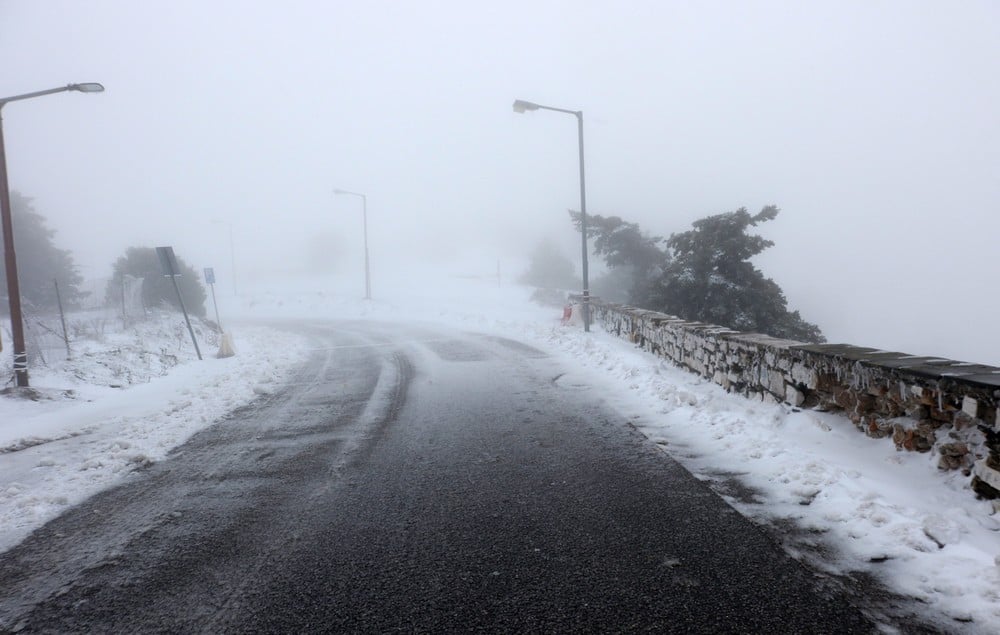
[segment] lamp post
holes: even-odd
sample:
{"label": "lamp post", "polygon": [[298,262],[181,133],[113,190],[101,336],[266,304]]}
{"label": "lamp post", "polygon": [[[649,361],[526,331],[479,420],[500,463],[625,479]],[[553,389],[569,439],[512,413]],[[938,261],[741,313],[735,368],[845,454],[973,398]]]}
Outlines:
{"label": "lamp post", "polygon": [[334,189],[334,195],[348,195],[362,198],[363,206],[364,245],[365,271],[365,300],[371,300],[370,269],[368,243],[367,218],[367,202],[366,195],[362,193],[358,193],[339,189]]}
{"label": "lamp post", "polygon": [[27,356],[23,327],[23,321],[14,242],[12,217],[2,125],[2,109],[8,103],[61,92],[72,91],[87,93],[104,92],[104,87],[98,83],[81,83],[3,98],[0,98],[0,219],[2,225],[7,287],[10,311],[13,344],[13,367],[17,387],[29,387]]}
{"label": "lamp post", "polygon": [[217,224],[223,224],[227,226],[228,230],[230,247],[232,284],[234,292],[234,296],[238,296],[236,266],[235,251],[233,235],[233,224],[230,220],[212,219],[212,223]]}
{"label": "lamp post", "polygon": [[541,109],[570,114],[576,117],[578,125],[578,130],[580,201],[582,245],[583,317],[585,331],[590,332],[590,307],[587,223],[585,178],[583,120],[583,112],[547,106],[521,100],[514,100],[513,109],[517,114]]}

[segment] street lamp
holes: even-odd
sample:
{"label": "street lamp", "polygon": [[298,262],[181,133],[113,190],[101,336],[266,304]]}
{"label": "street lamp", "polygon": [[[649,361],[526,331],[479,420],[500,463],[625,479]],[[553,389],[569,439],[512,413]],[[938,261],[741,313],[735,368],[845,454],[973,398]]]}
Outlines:
{"label": "street lamp", "polygon": [[583,313],[584,327],[585,332],[590,332],[590,303],[588,257],[587,223],[585,177],[584,156],[583,112],[547,106],[521,100],[514,100],[513,109],[517,114],[541,109],[571,114],[577,118],[578,126],[580,201],[582,244]]}
{"label": "street lamp", "polygon": [[230,220],[212,219],[212,223],[225,225],[228,227],[231,261],[231,267],[232,283],[234,291],[234,296],[238,296],[236,266],[234,242],[233,235],[233,224]]}
{"label": "street lamp", "polygon": [[347,195],[361,197],[363,204],[364,247],[365,267],[365,300],[371,300],[370,269],[368,243],[367,218],[367,212],[366,195],[361,193],[337,189],[334,189],[334,195]]}
{"label": "street lamp", "polygon": [[2,125],[2,109],[8,103],[68,91],[91,93],[104,92],[104,86],[98,83],[80,83],[0,99],[0,220],[2,224],[6,274],[13,343],[13,367],[17,386],[26,388],[29,384],[27,357],[23,326],[23,322],[17,270],[9,189]]}

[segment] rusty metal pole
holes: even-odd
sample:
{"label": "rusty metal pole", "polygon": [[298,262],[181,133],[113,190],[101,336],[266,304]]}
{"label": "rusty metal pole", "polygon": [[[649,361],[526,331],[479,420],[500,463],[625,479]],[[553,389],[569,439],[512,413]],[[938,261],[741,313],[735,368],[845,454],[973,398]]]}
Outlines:
{"label": "rusty metal pole", "polygon": [[4,103],[0,103],[0,216],[2,220],[4,258],[13,343],[13,368],[17,387],[29,387],[27,357],[23,326],[23,320],[15,251],[13,232],[12,215],[3,135],[2,110]]}
{"label": "rusty metal pole", "polygon": [[13,341],[13,367],[17,386],[25,387],[29,386],[27,357],[23,327],[23,322],[14,243],[13,228],[8,179],[2,129],[2,108],[8,103],[68,91],[88,93],[104,92],[104,86],[95,82],[73,84],[4,98],[0,98],[0,219],[2,223],[6,273]]}
{"label": "rusty metal pole", "polygon": [[196,339],[183,298],[176,280],[177,275],[170,275],[172,282],[186,322],[187,327],[199,360],[203,360],[200,350],[200,348]]}

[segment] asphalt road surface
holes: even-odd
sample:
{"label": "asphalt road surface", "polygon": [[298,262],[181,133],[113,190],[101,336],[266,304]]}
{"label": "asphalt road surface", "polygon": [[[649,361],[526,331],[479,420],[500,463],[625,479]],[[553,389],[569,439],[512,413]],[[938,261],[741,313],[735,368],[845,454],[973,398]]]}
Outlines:
{"label": "asphalt road surface", "polygon": [[0,558],[0,632],[493,632],[868,633],[875,626],[837,582],[807,569],[603,404],[598,391],[563,378],[566,368],[540,351],[511,340],[431,328],[348,323],[295,324],[316,343],[313,354],[291,383],[197,434],[167,458],[53,520]]}

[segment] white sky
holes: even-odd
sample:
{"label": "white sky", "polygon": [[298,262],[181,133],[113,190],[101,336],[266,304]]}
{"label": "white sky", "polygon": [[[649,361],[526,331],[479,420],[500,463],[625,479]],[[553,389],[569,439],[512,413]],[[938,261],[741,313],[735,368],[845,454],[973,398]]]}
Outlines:
{"label": "white sky", "polygon": [[193,266],[216,266],[222,286],[231,275],[227,222],[232,226],[239,276],[326,264],[342,271],[360,267],[360,201],[331,195],[335,187],[367,193],[374,275],[418,261],[461,260],[471,273],[495,271],[497,259],[513,274],[539,238],[552,235],[576,261],[578,241],[565,212],[578,206],[575,120],[553,112],[512,113],[515,97],[585,112],[589,210],[633,219],[654,233],[667,235],[708,214],[774,203],[784,211],[761,231],[778,244],[757,263],[785,289],[791,306],[822,327],[831,340],[1000,364],[1000,343],[993,334],[997,300],[994,248],[1000,204],[1000,5],[993,2],[544,2],[340,2],[0,0],[0,95],[8,96],[76,82],[101,81],[108,89],[101,95],[61,94],[9,105],[3,111],[11,185],[34,200],[88,276],[100,276],[127,246],[171,244]]}

